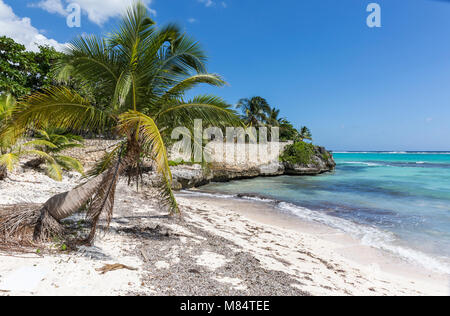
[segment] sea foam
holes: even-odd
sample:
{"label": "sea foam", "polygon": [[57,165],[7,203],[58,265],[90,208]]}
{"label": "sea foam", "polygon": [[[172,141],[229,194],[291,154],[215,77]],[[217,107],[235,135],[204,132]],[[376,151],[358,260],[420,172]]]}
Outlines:
{"label": "sea foam", "polygon": [[231,199],[229,198],[238,199],[251,200],[259,202],[272,204],[278,210],[283,213],[295,216],[302,220],[319,223],[337,229],[354,237],[360,240],[361,244],[385,251],[401,259],[413,264],[421,266],[436,272],[450,274],[450,265],[436,258],[414,249],[402,246],[396,244],[397,240],[396,236],[391,232],[384,231],[377,228],[361,224],[355,223],[349,220],[329,215],[287,202],[280,201],[255,194],[226,194],[184,190],[180,193],[196,196],[204,196],[216,198]]}

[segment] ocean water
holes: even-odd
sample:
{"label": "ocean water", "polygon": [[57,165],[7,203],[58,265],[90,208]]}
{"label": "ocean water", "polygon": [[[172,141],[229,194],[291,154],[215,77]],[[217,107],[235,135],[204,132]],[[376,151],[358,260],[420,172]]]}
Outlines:
{"label": "ocean water", "polygon": [[336,172],[312,177],[294,177],[286,176],[235,181],[227,183],[214,183],[201,188],[210,193],[226,194],[242,198],[258,199],[275,204],[277,211],[291,214],[305,220],[323,223],[351,234],[360,239],[362,243],[387,251],[406,260],[440,272],[450,273],[450,152],[411,152],[405,153],[391,152],[333,153],[337,164]]}

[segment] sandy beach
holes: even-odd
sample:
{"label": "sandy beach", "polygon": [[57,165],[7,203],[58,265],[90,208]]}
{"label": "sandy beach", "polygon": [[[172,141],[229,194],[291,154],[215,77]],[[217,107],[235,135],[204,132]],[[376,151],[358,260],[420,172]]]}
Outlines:
{"label": "sandy beach", "polygon": [[[255,201],[218,198],[183,192],[176,194],[184,215],[180,218],[170,218],[160,209],[151,188],[137,193],[123,181],[119,184],[114,218],[110,230],[99,234],[93,247],[82,246],[75,250],[62,251],[54,244],[54,250],[23,254],[0,253],[0,295],[367,295],[449,295],[449,277],[423,270],[366,246],[344,234],[319,224],[303,222],[273,212],[267,204]],[[53,194],[64,191],[80,182],[79,177],[74,175],[59,183],[33,171],[12,174],[10,178],[0,184],[0,203],[9,204],[20,201],[43,202]],[[121,264],[126,268],[102,273],[97,270],[108,264]],[[68,221],[77,222],[83,217],[79,215]]]}

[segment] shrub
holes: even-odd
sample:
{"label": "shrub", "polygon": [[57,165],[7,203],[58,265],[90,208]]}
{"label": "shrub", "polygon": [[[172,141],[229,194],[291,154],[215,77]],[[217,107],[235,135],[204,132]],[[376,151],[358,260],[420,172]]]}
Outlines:
{"label": "shrub", "polygon": [[196,164],[198,163],[192,162],[194,161],[189,162],[182,160],[171,160],[168,162],[170,167],[174,167],[182,165],[186,165],[191,166]]}
{"label": "shrub", "polygon": [[294,144],[286,146],[286,147],[280,158],[281,162],[289,162],[295,164],[300,164],[305,165],[310,164],[315,153],[315,146],[309,143],[301,142],[295,142]]}

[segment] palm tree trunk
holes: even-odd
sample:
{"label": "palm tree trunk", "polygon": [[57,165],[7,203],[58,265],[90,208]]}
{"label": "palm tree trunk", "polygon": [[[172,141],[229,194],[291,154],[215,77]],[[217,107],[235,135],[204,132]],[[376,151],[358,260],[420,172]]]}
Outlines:
{"label": "palm tree trunk", "polygon": [[[61,220],[70,216],[79,211],[96,193],[99,187],[105,179],[110,171],[108,170],[100,175],[70,191],[55,195],[42,205],[32,204],[4,205],[0,207],[0,234],[7,243],[10,239],[14,240],[16,236],[23,240],[24,231],[28,231],[33,234],[32,239],[35,241],[43,241],[54,235],[61,235],[63,232],[63,227],[60,223]],[[30,235],[26,241],[31,241]]]}
{"label": "palm tree trunk", "polygon": [[118,178],[133,161],[128,154],[123,161],[119,159],[118,163],[101,174],[82,185],[70,191],[56,195],[51,198],[42,206],[40,218],[35,228],[33,239],[36,241],[41,240],[45,240],[54,235],[61,235],[63,231],[59,222],[63,219],[70,217],[76,213],[92,199],[92,202],[88,211],[87,217],[91,222],[92,227],[91,232],[87,240],[90,244],[94,238],[97,224],[100,216],[104,210],[107,215],[108,226],[111,220],[114,203],[115,192]]}
{"label": "palm tree trunk", "polygon": [[69,217],[76,213],[92,199],[92,202],[87,215],[88,219],[91,220],[93,227],[88,239],[89,243],[94,238],[95,232],[95,227],[102,212],[107,212],[108,225],[112,216],[112,212],[114,204],[114,196],[118,178],[123,173],[126,168],[134,163],[139,155],[139,147],[136,148],[137,143],[132,142],[128,146],[128,152],[124,159],[119,159],[116,165],[110,168],[98,176],[79,186],[68,192],[58,194],[49,199],[46,203],[39,207],[34,204],[0,207],[0,235],[11,236],[22,231],[26,227],[34,227],[33,238],[34,241],[43,241],[55,235],[61,235],[63,232],[63,227],[60,223],[61,220]]}
{"label": "palm tree trunk", "polygon": [[110,171],[108,169],[107,171],[85,183],[68,192],[63,193],[56,195],[51,198],[44,204],[43,209],[47,209],[51,216],[57,220],[61,220],[68,217],[72,216],[76,212],[83,207],[96,192],[98,188],[105,180]]}
{"label": "palm tree trunk", "polygon": [[1,165],[0,168],[0,181],[5,179],[6,178],[8,174],[7,169],[5,166]]}
{"label": "palm tree trunk", "polygon": [[42,207],[40,210],[40,216],[35,226],[33,237],[35,241],[45,240],[54,235],[61,235],[63,232],[63,228],[60,223],[61,220],[69,217],[75,214],[95,196],[101,187],[107,180],[111,172],[110,168],[107,171],[85,183],[68,192],[58,194],[49,199]]}

